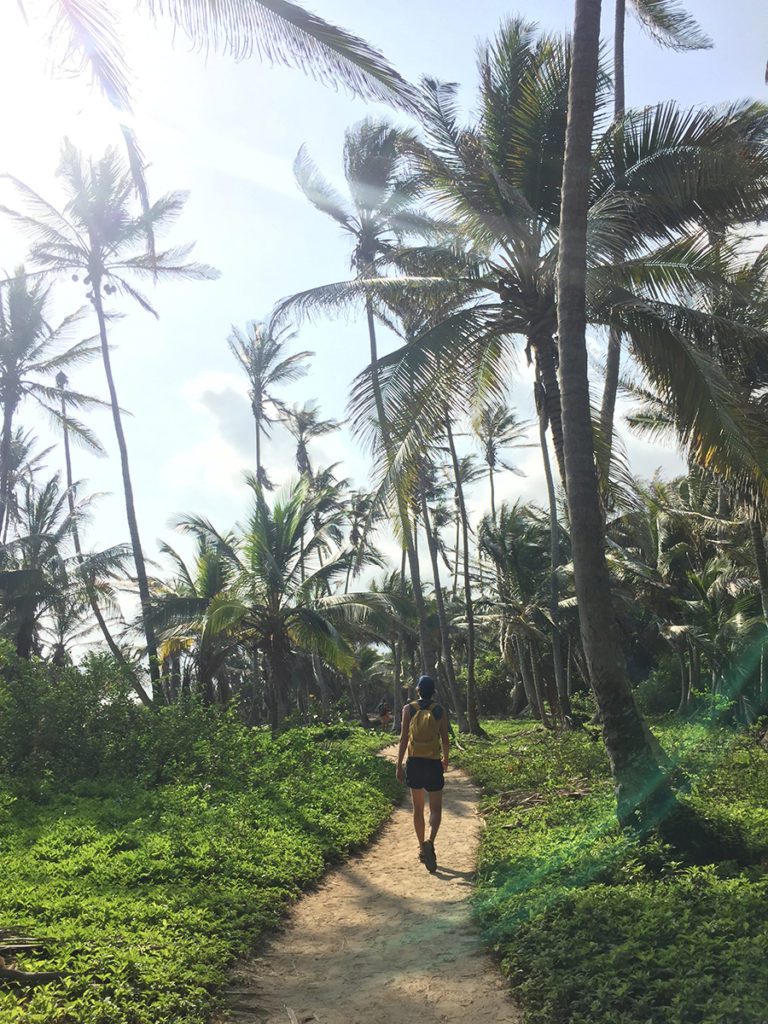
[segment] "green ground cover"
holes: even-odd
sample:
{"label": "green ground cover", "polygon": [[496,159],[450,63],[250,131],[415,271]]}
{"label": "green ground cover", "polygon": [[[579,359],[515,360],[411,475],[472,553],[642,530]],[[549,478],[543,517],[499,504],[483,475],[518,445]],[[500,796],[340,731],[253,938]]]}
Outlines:
{"label": "green ground cover", "polygon": [[350,728],[292,730],[273,741],[265,732],[245,730],[234,718],[200,710],[166,709],[139,731],[130,756],[134,770],[121,778],[115,773],[62,784],[55,758],[31,775],[27,756],[20,776],[6,774],[0,794],[0,845],[3,869],[0,890],[0,925],[11,924],[53,940],[44,958],[20,957],[19,968],[67,971],[66,980],[24,992],[0,989],[1,1024],[197,1024],[207,1019],[228,963],[278,920],[289,901],[320,876],[328,864],[369,839],[389,814],[396,791],[392,769],[375,756],[381,737]]}
{"label": "green ground cover", "polygon": [[755,863],[747,868],[730,862],[696,867],[683,865],[669,849],[654,841],[642,845],[622,834],[615,824],[613,800],[602,743],[583,733],[556,738],[533,724],[491,723],[491,742],[462,740],[465,750],[456,757],[483,786],[486,821],[480,856],[477,910],[484,933],[499,957],[525,1012],[525,1024],[763,1024],[768,1018],[768,755],[749,736],[700,724],[664,723],[655,728],[690,789],[689,799],[719,832],[738,838]]}

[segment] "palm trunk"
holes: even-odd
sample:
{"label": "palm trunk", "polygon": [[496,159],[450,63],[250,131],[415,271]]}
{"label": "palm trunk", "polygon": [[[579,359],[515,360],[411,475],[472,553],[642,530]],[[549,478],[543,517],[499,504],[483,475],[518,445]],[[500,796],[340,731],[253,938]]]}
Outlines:
{"label": "palm trunk", "polygon": [[[750,528],[761,597],[761,607],[766,628],[768,628],[768,557],[766,553],[765,538],[762,521],[757,514],[750,518]],[[763,649],[760,656],[757,708],[758,715],[763,714],[768,698],[768,660],[766,656],[766,645],[764,640]]]}
{"label": "palm trunk", "polygon": [[262,480],[261,465],[261,432],[258,418],[255,416],[255,428],[256,450],[256,479],[258,484],[261,484]]}
{"label": "palm trunk", "polygon": [[3,406],[3,416],[2,437],[0,441],[0,532],[6,527],[6,518],[9,514],[8,508],[10,496],[9,491],[10,487],[11,457],[13,419],[17,403],[7,394]]}
{"label": "palm trunk", "polygon": [[289,711],[290,671],[288,660],[288,650],[283,644],[281,638],[273,633],[268,639],[268,646],[267,655],[273,700],[272,717],[272,732],[278,732]]}
{"label": "palm trunk", "polygon": [[455,521],[455,552],[453,573],[452,600],[456,600],[458,589],[458,584],[460,557],[460,532],[461,524],[460,517],[457,510]]}
{"label": "palm trunk", "polygon": [[330,713],[330,695],[321,660],[317,653],[313,653],[311,657],[313,676],[320,692],[321,706],[323,715],[326,719]]}
{"label": "palm trunk", "polygon": [[536,696],[536,700],[541,712],[541,720],[543,725],[547,728],[551,728],[550,716],[547,712],[544,697],[544,692],[541,679],[540,665],[534,644],[530,644],[528,648],[530,656],[531,670],[531,676]]}
{"label": "palm trunk", "polygon": [[422,513],[422,519],[431,560],[434,580],[435,595],[440,631],[443,664],[450,694],[453,702],[460,732],[464,733],[469,731],[456,678],[451,648],[450,634],[441,584],[439,568],[439,562],[436,539],[433,533],[424,485],[419,487]]}
{"label": "palm trunk", "polygon": [[527,642],[519,637],[515,636],[515,644],[521,678],[526,695],[533,717],[539,720],[543,720],[543,710],[540,704],[538,695],[532,678],[528,653],[529,646]]}
{"label": "palm trunk", "polygon": [[[604,477],[607,481],[610,465],[616,400],[620,370],[622,337],[620,330],[611,326],[609,333],[606,361],[605,381],[600,416],[601,431],[605,455]],[[624,51],[626,16],[626,0],[616,0],[615,11],[614,44],[614,117],[617,123],[625,115],[625,66]],[[617,138],[615,164],[617,172],[621,175],[621,140]]]}
{"label": "palm trunk", "polygon": [[110,397],[114,426],[119,450],[127,519],[137,578],[152,689],[154,701],[160,694],[160,677],[155,636],[151,618],[151,602],[145,564],[137,522],[127,449],[111,365],[105,317],[101,297],[101,281],[98,274],[92,273],[94,304],[98,321],[102,356]]}
{"label": "palm trunk", "polygon": [[541,398],[550,430],[559,473],[563,486],[567,491],[565,471],[562,413],[562,402],[557,374],[557,361],[555,344],[551,334],[546,333],[530,338],[536,355],[536,374],[541,393]]}
{"label": "palm trunk", "polygon": [[[92,583],[88,580],[84,580],[88,601],[105,641],[123,676],[130,684],[143,704],[152,707],[152,702],[143,688],[139,683],[120,649],[113,638],[101,611]],[[72,539],[78,564],[82,567],[84,560],[75,515],[72,465],[67,416],[66,400],[62,389],[61,400],[61,412],[65,459],[65,468]]]}
{"label": "palm trunk", "polygon": [[657,821],[676,805],[672,791],[650,749],[632,691],[627,682],[613,607],[604,547],[604,534],[594,457],[586,350],[586,267],[589,182],[599,51],[601,0],[576,0],[561,210],[558,297],[560,375],[566,480],[572,535],[572,553],[582,641],[592,683],[602,718],[603,734],[615,785],[618,818],[623,825],[648,825]]}
{"label": "palm trunk", "polygon": [[556,493],[549,456],[546,433],[546,418],[543,406],[537,401],[539,421],[539,434],[548,498],[550,525],[550,611],[553,664],[561,721],[569,729],[573,725],[568,686],[566,679],[562,651],[562,639],[560,631],[558,570],[560,562],[559,527]]}
{"label": "palm trunk", "polygon": [[490,496],[490,504],[492,520],[493,524],[496,524],[495,490],[494,481],[494,474],[492,465],[489,462],[489,474]]}
{"label": "palm trunk", "polygon": [[768,626],[768,556],[766,552],[765,539],[762,523],[758,516],[751,516],[750,521],[750,530],[758,578],[763,616]]}
{"label": "palm trunk", "polygon": [[[432,669],[435,662],[428,633],[426,611],[418,562],[415,551],[406,504],[398,493],[398,508],[414,593],[414,600],[419,621],[420,649],[422,672],[428,674]],[[372,302],[371,297],[366,296],[366,315],[368,327],[372,387],[379,429],[386,457],[390,462],[392,454],[391,437],[383,401],[379,377],[376,333]]]}
{"label": "palm trunk", "polygon": [[446,408],[445,413],[446,431],[455,478],[456,494],[459,510],[462,535],[465,605],[467,621],[467,728],[471,734],[479,736],[485,735],[479,723],[475,676],[475,633],[474,614],[471,585],[469,554],[468,520],[461,479],[460,467],[451,426],[449,413]]}

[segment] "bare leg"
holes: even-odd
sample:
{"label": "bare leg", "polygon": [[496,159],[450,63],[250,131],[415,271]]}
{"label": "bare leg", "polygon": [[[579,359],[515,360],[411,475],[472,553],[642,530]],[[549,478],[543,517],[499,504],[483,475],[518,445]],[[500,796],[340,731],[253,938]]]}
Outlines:
{"label": "bare leg", "polygon": [[440,827],[442,815],[442,803],[443,791],[428,792],[430,813],[429,818],[430,830],[429,841],[433,842],[437,834]]}
{"label": "bare leg", "polygon": [[413,806],[413,821],[414,827],[419,843],[420,849],[423,849],[425,834],[424,809],[424,789],[410,789]]}

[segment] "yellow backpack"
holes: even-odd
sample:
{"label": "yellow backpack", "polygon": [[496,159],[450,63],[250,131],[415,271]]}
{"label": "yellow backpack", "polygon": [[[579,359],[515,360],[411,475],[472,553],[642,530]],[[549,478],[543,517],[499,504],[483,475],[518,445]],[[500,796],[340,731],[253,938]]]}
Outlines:
{"label": "yellow backpack", "polygon": [[408,756],[435,759],[440,759],[441,754],[440,731],[439,722],[443,713],[442,707],[436,703],[415,701],[409,704],[411,715],[409,726]]}

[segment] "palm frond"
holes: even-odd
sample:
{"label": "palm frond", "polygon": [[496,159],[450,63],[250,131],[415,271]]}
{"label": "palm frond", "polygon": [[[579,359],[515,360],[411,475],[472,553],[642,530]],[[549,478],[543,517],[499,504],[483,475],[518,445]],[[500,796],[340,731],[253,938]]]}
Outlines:
{"label": "palm frond", "polygon": [[201,50],[212,49],[242,60],[254,55],[265,61],[298,68],[324,84],[342,84],[355,94],[369,99],[391,103],[413,112],[416,107],[415,90],[394,69],[379,52],[360,38],[333,25],[289,0],[143,0],[151,15],[168,16]]}
{"label": "palm frond", "polygon": [[131,106],[129,72],[121,41],[119,21],[111,5],[99,0],[58,0],[55,6],[56,18],[53,36],[63,38],[66,51],[66,59],[76,59],[82,69],[89,68],[95,83],[113,105],[122,110],[129,111]]}
{"label": "palm frond", "polygon": [[648,33],[661,44],[669,48],[681,51],[703,49],[708,49],[715,45],[678,0],[629,0],[637,18]]}

